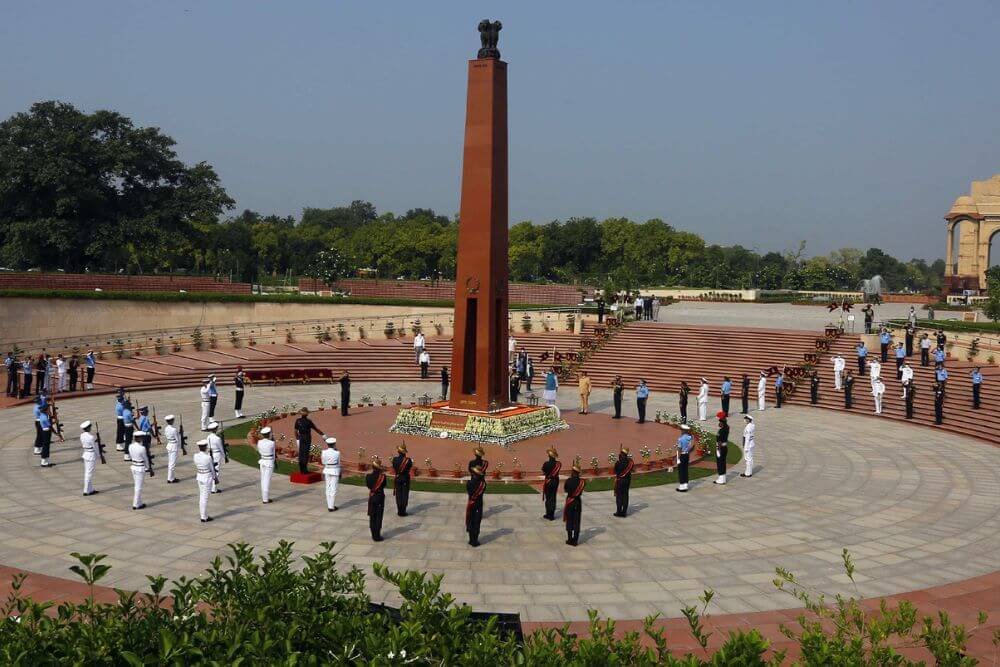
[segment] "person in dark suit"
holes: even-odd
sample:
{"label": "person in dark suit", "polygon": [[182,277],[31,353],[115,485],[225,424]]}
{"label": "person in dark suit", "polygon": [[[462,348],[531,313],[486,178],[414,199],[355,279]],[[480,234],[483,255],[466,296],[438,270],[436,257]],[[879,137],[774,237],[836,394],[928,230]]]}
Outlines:
{"label": "person in dark suit", "polygon": [[483,496],[486,489],[485,470],[475,465],[471,471],[472,475],[466,486],[468,499],[465,516],[466,527],[469,537],[469,545],[475,547],[480,546],[479,538],[483,511]]}
{"label": "person in dark suit", "polygon": [[341,388],[341,416],[348,416],[349,412],[351,381],[349,371],[344,370],[340,376],[339,381]]}
{"label": "person in dark suit", "polygon": [[395,498],[397,507],[397,514],[402,517],[407,516],[407,510],[413,461],[408,455],[405,443],[402,443],[397,449],[398,454],[391,460],[391,466],[395,475],[393,494]]}
{"label": "person in dark suit", "polygon": [[716,447],[715,451],[717,474],[717,478],[713,483],[722,485],[726,484],[727,459],[728,451],[728,441],[730,429],[727,419],[727,415],[721,411],[716,414],[719,421],[719,426],[716,438]]}
{"label": "person in dark suit", "polygon": [[371,534],[373,541],[378,542],[384,539],[381,535],[381,531],[383,520],[385,495],[384,490],[386,482],[386,477],[380,460],[376,458],[372,463],[372,471],[366,475],[366,485],[369,490],[368,507],[368,515]]}
{"label": "person in dark suit", "polygon": [[742,414],[748,414],[748,405],[750,381],[747,374],[743,373],[741,380],[741,400]]}
{"label": "person in dark suit", "polygon": [[448,391],[450,383],[450,378],[449,371],[447,366],[443,366],[441,370],[441,389],[442,391],[441,396],[442,400],[447,400],[448,396]]}
{"label": "person in dark suit", "polygon": [[561,462],[558,461],[558,452],[552,448],[547,449],[548,460],[542,466],[542,470],[544,477],[542,490],[545,509],[545,513],[543,517],[548,520],[554,520],[554,515],[556,503],[556,498],[559,486],[559,476],[561,469]]}
{"label": "person in dark suit", "polygon": [[612,386],[613,392],[613,396],[614,412],[613,419],[621,419],[622,400],[623,400],[624,385],[620,375],[616,375]]}
{"label": "person in dark suit", "polygon": [[678,395],[680,416],[683,423],[687,423],[687,410],[690,388],[685,381],[681,381]]}
{"label": "person in dark suit", "polygon": [[573,465],[570,477],[564,483],[564,490],[566,494],[566,500],[564,508],[563,518],[566,525],[567,537],[566,544],[573,546],[578,545],[582,519],[582,496],[585,486],[585,482],[580,476],[581,471],[578,465]]}
{"label": "person in dark suit", "polygon": [[624,447],[620,449],[619,455],[614,467],[615,476],[614,485],[614,493],[616,504],[616,511],[613,515],[620,518],[626,517],[628,512],[629,498],[629,493],[634,463],[629,454],[629,449]]}

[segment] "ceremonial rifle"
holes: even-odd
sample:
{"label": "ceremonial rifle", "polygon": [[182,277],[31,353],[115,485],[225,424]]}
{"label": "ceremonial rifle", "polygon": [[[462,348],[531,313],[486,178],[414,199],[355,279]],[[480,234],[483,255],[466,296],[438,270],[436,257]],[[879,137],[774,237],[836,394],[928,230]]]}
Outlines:
{"label": "ceremonial rifle", "polygon": [[188,454],[186,446],[187,442],[187,438],[184,431],[183,422],[183,418],[181,414],[179,425],[179,436],[181,449],[184,456],[187,456]]}
{"label": "ceremonial rifle", "polygon": [[229,447],[224,435],[224,422],[219,422],[219,430],[218,434],[222,442],[224,458],[225,462],[230,463]]}
{"label": "ceremonial rifle", "polygon": [[50,395],[51,402],[49,404],[49,411],[54,432],[58,435],[60,442],[65,442],[65,438],[62,431],[62,426],[58,416],[58,410],[55,401],[55,395],[54,393]]}
{"label": "ceremonial rifle", "polygon": [[152,417],[153,435],[156,439],[158,445],[162,446],[162,442],[160,436],[160,430],[157,419],[156,414],[155,405],[152,408]]}
{"label": "ceremonial rifle", "polygon": [[98,448],[98,451],[102,465],[107,463],[105,456],[105,447],[102,442],[100,434],[99,426],[95,423],[96,440]]}

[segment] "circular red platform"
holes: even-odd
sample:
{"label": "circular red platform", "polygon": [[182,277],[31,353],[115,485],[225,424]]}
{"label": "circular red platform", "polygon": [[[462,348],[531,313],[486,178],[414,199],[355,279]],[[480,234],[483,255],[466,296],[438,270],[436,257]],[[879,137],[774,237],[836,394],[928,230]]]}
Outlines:
{"label": "circular red platform", "polygon": [[[546,450],[550,447],[557,449],[564,467],[568,467],[577,455],[586,474],[592,472],[591,459],[597,457],[603,474],[609,474],[609,454],[618,452],[620,446],[629,447],[640,473],[642,466],[641,447],[648,447],[652,454],[649,460],[658,469],[672,464],[679,432],[678,427],[650,422],[639,424],[629,418],[613,419],[605,413],[584,415],[564,412],[562,416],[569,425],[569,429],[518,442],[506,448],[496,445],[482,444],[493,472],[502,461],[504,477],[510,476],[516,456],[526,479],[530,480],[539,475],[542,463],[547,459]],[[349,417],[342,417],[338,411],[325,410],[312,412],[310,416],[321,431],[337,438],[343,461],[352,470],[356,470],[359,459],[359,447],[364,449],[363,459],[366,464],[372,455],[379,455],[385,463],[396,454],[396,447],[404,441],[422,477],[426,475],[428,457],[441,477],[450,477],[457,463],[463,474],[477,444],[464,441],[395,434],[388,432],[400,407],[393,406],[352,408]],[[270,423],[275,439],[287,458],[291,456],[295,446],[293,431],[294,415]],[[314,433],[314,444],[321,441]]]}

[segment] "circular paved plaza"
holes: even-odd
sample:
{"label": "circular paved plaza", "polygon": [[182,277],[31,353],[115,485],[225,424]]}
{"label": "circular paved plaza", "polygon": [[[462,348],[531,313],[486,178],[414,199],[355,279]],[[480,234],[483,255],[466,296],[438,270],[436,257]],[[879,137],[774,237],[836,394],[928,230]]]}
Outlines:
{"label": "circular paved plaza", "polygon": [[[616,520],[611,492],[585,494],[581,546],[568,547],[561,522],[543,522],[539,495],[487,495],[480,549],[467,547],[463,521],[465,498],[458,494],[413,492],[410,517],[399,518],[387,508],[382,544],[370,541],[365,513],[366,489],[342,484],[336,513],[327,513],[322,486],[292,486],[285,477],[275,475],[270,506],[260,504],[257,469],[231,462],[224,470],[222,495],[210,497],[211,524],[198,522],[196,485],[190,460],[181,462],[181,484],[165,485],[164,455],[156,459],[160,472],[144,486],[145,511],[131,511],[131,474],[111,445],[106,466],[98,465],[96,484],[101,493],[84,499],[78,440],[54,445],[54,469],[40,469],[30,449],[34,431],[30,406],[5,410],[0,452],[0,564],[67,578],[71,551],[107,553],[113,569],[103,585],[144,590],[147,574],[196,575],[231,542],[244,541],[267,548],[286,538],[306,553],[328,539],[336,542],[342,565],[355,565],[370,573],[372,562],[445,574],[444,588],[479,610],[519,612],[526,621],[585,620],[588,608],[612,618],[634,619],[655,613],[674,618],[707,587],[716,590],[713,613],[763,611],[797,606],[794,599],[773,589],[774,567],[789,568],[805,583],[826,592],[871,597],[906,592],[993,573],[1000,568],[1000,448],[926,428],[823,410],[789,407],[758,414],[756,473],[751,481],[732,476],[728,486],[716,487],[709,478],[693,482],[690,494],[677,494],[668,486],[633,488],[630,517]],[[82,419],[97,419],[107,440],[113,435],[113,396],[98,396],[60,402],[61,418],[70,437]],[[312,406],[330,387],[255,388],[248,396],[248,414],[290,401]],[[197,423],[197,390],[173,390],[135,396],[144,404],[154,404],[159,415],[182,412],[190,429]],[[843,574],[840,552],[846,546],[857,564],[856,589]],[[376,394],[411,390],[404,385],[358,385],[355,390]],[[648,410],[675,410],[674,397],[653,394]],[[591,399],[592,410],[608,412],[610,392],[598,390]],[[395,601],[384,585],[369,577],[373,599]],[[560,405],[575,411],[573,391],[565,391]],[[365,443],[341,442],[348,454]],[[739,442],[739,419],[734,419],[733,441]],[[219,408],[228,412],[230,396],[223,396]]]}

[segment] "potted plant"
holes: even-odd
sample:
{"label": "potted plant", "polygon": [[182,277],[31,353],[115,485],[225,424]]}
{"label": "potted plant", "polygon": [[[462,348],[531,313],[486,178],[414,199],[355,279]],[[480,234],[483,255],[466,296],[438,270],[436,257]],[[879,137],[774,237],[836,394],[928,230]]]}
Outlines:
{"label": "potted plant", "polygon": [[435,468],[433,468],[431,459],[427,457],[424,461],[428,471],[428,475],[431,477],[437,477],[437,472]]}
{"label": "potted plant", "polygon": [[533,324],[531,317],[526,312],[521,319],[521,324],[522,330],[526,333],[531,333]]}
{"label": "potted plant", "polygon": [[363,325],[358,325],[358,333],[359,339],[365,339],[367,338],[367,334]]}
{"label": "potted plant", "polygon": [[159,337],[154,340],[154,349],[157,355],[163,355],[165,351],[165,347],[164,347],[162,338]]}
{"label": "potted plant", "polygon": [[384,326],[384,334],[387,339],[393,339],[396,335],[396,329],[394,323],[391,321],[387,321]]}
{"label": "potted plant", "polygon": [[229,340],[233,348],[238,348],[239,346],[240,338],[238,330],[234,329],[229,332]]}
{"label": "potted plant", "polygon": [[210,349],[217,349],[217,338],[214,332],[210,332],[209,339],[209,345]]}
{"label": "potted plant", "polygon": [[443,335],[444,328],[443,324],[439,323],[440,322],[435,322],[433,326],[434,326],[436,334],[440,336],[441,335]]}
{"label": "potted plant", "polygon": [[401,406],[402,404],[402,398],[401,396],[397,396],[395,400],[395,404],[398,406]]}
{"label": "potted plant", "polygon": [[324,411],[325,409],[325,399],[321,398],[318,401],[318,411]]}
{"label": "potted plant", "polygon": [[522,479],[522,471],[520,462],[518,458],[514,457],[512,460],[512,478],[516,480]]}
{"label": "potted plant", "polygon": [[501,477],[504,465],[505,464],[501,461],[497,463],[496,467],[491,474],[492,478],[498,481]]}
{"label": "potted plant", "polygon": [[463,475],[463,470],[460,463],[456,463],[452,471],[452,476],[455,478],[461,478]]}
{"label": "potted plant", "polygon": [[651,455],[651,452],[648,446],[643,445],[640,449],[640,453],[642,460],[643,470],[649,470],[651,466],[650,467],[649,459]]}
{"label": "potted plant", "polygon": [[383,393],[380,397],[380,402],[381,406],[385,407],[388,403],[387,400],[387,396]]}
{"label": "potted plant", "polygon": [[364,447],[358,447],[358,457],[359,461],[358,466],[359,471],[363,472],[367,470],[367,465],[365,457],[366,453]]}
{"label": "potted plant", "polygon": [[286,333],[285,337],[286,343],[293,343],[295,341],[292,329],[286,329]]}
{"label": "potted plant", "polygon": [[249,334],[248,339],[248,345],[252,347],[256,345],[256,341],[252,334]]}
{"label": "potted plant", "polygon": [[592,473],[595,477],[598,476],[599,470],[599,465],[600,463],[598,457],[593,456],[590,461],[590,465]]}

